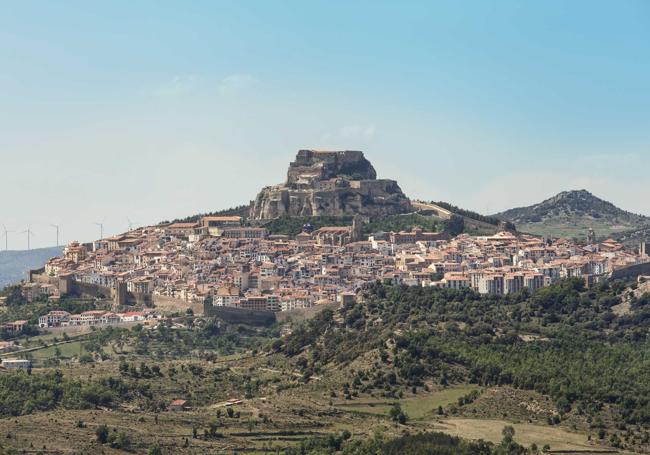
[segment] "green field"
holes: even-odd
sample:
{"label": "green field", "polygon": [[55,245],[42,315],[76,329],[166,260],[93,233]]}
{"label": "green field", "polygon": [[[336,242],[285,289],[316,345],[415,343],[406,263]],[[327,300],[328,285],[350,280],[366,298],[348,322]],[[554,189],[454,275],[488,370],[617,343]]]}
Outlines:
{"label": "green field", "polygon": [[451,404],[456,403],[459,398],[478,388],[465,385],[461,387],[453,387],[430,393],[426,393],[422,392],[407,398],[392,400],[384,398],[363,398],[352,401],[334,403],[334,407],[344,410],[373,415],[382,416],[387,416],[394,403],[399,403],[403,411],[413,420],[419,420],[431,415],[435,414],[439,406],[445,407]]}
{"label": "green field", "polygon": [[63,358],[70,358],[84,353],[82,346],[82,342],[78,341],[73,341],[71,342],[54,346],[50,346],[40,349],[31,352],[34,360],[44,360],[57,357],[56,353],[57,347],[60,353],[58,357]]}

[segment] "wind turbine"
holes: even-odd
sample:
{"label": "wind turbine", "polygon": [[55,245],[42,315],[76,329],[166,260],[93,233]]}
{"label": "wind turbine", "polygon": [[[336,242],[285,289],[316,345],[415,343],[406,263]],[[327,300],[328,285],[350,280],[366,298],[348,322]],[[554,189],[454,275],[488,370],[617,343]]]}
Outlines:
{"label": "wind turbine", "polygon": [[128,224],[128,228],[129,232],[133,230],[133,226],[137,223],[132,222],[128,216],[127,218]]}
{"label": "wind turbine", "polygon": [[3,236],[5,239],[5,251],[8,251],[8,233],[13,232],[15,231],[6,230],[8,229],[6,227],[3,223]]}
{"label": "wind turbine", "polygon": [[103,222],[95,222],[94,224],[98,226],[99,226],[100,230],[100,240],[104,238],[104,227]]}
{"label": "wind turbine", "polygon": [[35,235],[32,230],[31,232],[31,228],[32,227],[28,226],[27,230],[21,232],[21,234],[27,234],[27,250],[30,250],[31,248],[31,236],[34,235]]}
{"label": "wind turbine", "polygon": [[58,248],[59,244],[59,236],[60,226],[55,224],[52,224],[50,225],[56,229],[56,245]]}

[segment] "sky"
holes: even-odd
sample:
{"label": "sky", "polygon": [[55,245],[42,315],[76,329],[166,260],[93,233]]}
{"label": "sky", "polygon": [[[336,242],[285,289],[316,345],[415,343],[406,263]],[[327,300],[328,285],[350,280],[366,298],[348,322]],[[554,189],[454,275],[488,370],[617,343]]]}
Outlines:
{"label": "sky", "polygon": [[142,225],[248,203],[263,186],[284,182],[288,163],[300,148],[363,150],[382,178],[396,179],[408,197],[443,201],[487,214],[540,201],[564,190],[583,188],[630,211],[650,215],[650,3],[646,1],[349,1],[58,1],[0,1],[0,226],[9,229],[9,249],[26,249],[26,228],[33,230],[32,248],[56,244],[55,224],[60,226],[60,243],[98,239],[102,222],[105,236],[125,231],[130,223]]}

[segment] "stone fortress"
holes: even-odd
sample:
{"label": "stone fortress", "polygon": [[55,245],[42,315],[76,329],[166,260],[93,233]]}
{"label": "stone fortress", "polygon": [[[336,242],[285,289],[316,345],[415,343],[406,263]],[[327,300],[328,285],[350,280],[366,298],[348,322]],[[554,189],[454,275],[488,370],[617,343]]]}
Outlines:
{"label": "stone fortress", "polygon": [[341,216],[346,215],[383,216],[409,212],[413,210],[409,200],[402,191],[396,181],[387,179],[377,179],[375,169],[360,151],[328,151],[300,150],[288,170],[287,181],[283,184],[263,188],[251,205],[250,215],[251,219],[271,219],[284,216]]}

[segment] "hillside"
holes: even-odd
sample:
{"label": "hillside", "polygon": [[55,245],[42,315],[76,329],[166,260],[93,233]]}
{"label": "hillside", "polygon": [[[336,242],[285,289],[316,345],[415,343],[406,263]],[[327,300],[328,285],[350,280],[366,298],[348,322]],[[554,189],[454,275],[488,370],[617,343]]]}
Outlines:
{"label": "hillside", "polygon": [[[641,441],[647,451],[646,427],[650,423],[649,382],[640,373],[647,365],[645,333],[648,327],[650,293],[628,299],[623,283],[609,284],[587,291],[580,280],[570,280],[529,295],[524,294],[496,300],[469,292],[430,288],[386,286],[378,283],[366,285],[363,302],[345,306],[335,312],[325,312],[272,347],[296,360],[306,374],[330,377],[337,371],[352,373],[352,377],[337,394],[343,394],[353,410],[355,402],[366,403],[365,408],[358,404],[356,409],[370,409],[368,402],[385,402],[415,393],[423,399],[427,396],[419,391],[453,384],[480,387],[482,391],[467,394],[457,400],[457,405],[439,410],[439,414],[468,419],[496,419],[504,417],[599,434],[613,446],[640,449],[634,441]],[[640,433],[628,432],[623,443],[614,425],[621,429],[643,428]],[[629,311],[620,311],[620,301],[625,301]]]}
{"label": "hillside", "polygon": [[[292,332],[280,337],[281,327],[257,328],[189,316],[179,317],[152,329],[139,326],[94,330],[57,339],[47,334],[31,338],[25,345],[36,365],[32,373],[10,372],[0,374],[0,424],[4,428],[0,454],[37,447],[49,453],[79,452],[88,453],[259,453],[368,455],[414,453],[432,454],[535,455],[542,451],[555,453],[646,452],[650,449],[650,386],[646,334],[650,324],[650,297],[644,284],[633,290],[618,281],[586,290],[581,280],[569,280],[539,291],[502,297],[482,296],[467,290],[395,286],[370,282],[361,292],[362,300],[322,313],[304,324],[286,324]],[[12,308],[16,317],[30,319],[46,302],[31,302]],[[166,410],[169,403],[180,398],[189,400],[189,408],[182,412]],[[63,299],[68,310],[86,309],[93,302]],[[468,438],[460,441],[435,432]]]}
{"label": "hillside", "polygon": [[24,278],[26,270],[42,267],[48,259],[62,254],[63,247],[51,247],[46,248],[18,251],[0,251],[0,289],[9,284],[17,282]]}
{"label": "hillside", "polygon": [[589,229],[594,229],[598,238],[602,238],[629,231],[635,231],[650,225],[650,218],[623,210],[610,203],[595,196],[586,190],[576,190],[563,192],[540,203],[525,207],[511,209],[494,215],[494,217],[514,223],[519,231],[556,237],[564,236],[568,237],[585,238]]}

